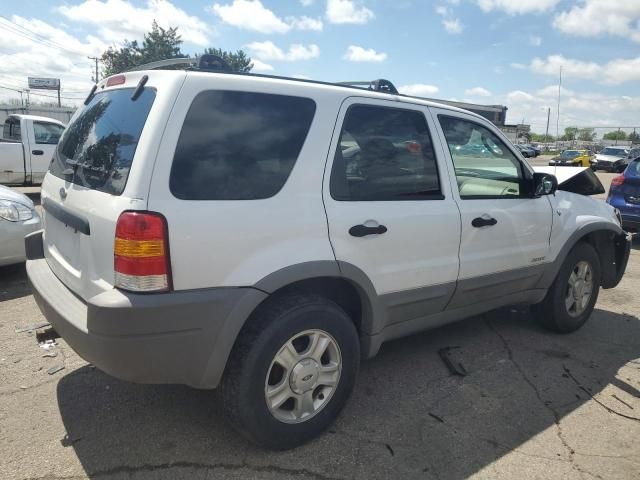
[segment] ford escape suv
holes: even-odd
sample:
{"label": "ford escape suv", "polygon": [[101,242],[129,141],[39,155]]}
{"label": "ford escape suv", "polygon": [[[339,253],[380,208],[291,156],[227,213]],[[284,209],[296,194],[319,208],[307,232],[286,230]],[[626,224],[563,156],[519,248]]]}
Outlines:
{"label": "ford escape suv", "polygon": [[259,75],[204,71],[151,69],[112,76],[95,87],[62,136],[42,188],[44,229],[26,237],[28,275],[39,307],[57,331],[78,354],[112,376],[135,382],[184,384],[205,389],[220,387],[225,413],[241,434],[263,446],[279,449],[294,447],[318,435],[341,411],[354,385],[360,360],[375,356],[383,342],[510,304],[530,304],[542,325],[563,334],[580,328],[591,315],[600,289],[615,287],[624,273],[631,245],[614,207],[558,187],[554,175],[534,172],[510,142],[489,121],[467,111],[397,94],[390,81],[373,82],[369,89]]}

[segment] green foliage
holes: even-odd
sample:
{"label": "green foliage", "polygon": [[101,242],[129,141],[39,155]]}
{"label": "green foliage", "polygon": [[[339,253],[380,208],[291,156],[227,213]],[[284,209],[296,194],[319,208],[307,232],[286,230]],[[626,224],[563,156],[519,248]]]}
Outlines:
{"label": "green foliage", "polygon": [[203,54],[212,54],[221,57],[230,67],[233,72],[244,73],[250,72],[253,67],[252,59],[246,55],[244,51],[240,50],[233,52],[228,52],[218,48],[206,48]]}
{"label": "green foliage", "polygon": [[584,129],[579,129],[577,133],[577,139],[583,141],[593,141],[596,135],[594,129],[590,128],[582,128]]}
{"label": "green foliage", "polygon": [[627,136],[627,140],[629,140],[633,143],[640,143],[640,133],[634,131]]}
{"label": "green foliage", "polygon": [[551,135],[548,135],[533,133],[530,134],[531,140],[532,142],[545,143],[549,143],[555,141],[555,137]]}
{"label": "green foliage", "polygon": [[[136,41],[125,40],[124,46],[120,48],[110,47],[102,54],[101,59],[103,67],[102,72],[104,77],[125,71],[137,66],[152,62],[173,58],[179,58],[187,56],[181,50],[182,40],[176,27],[165,29],[159,26],[154,19],[151,31],[145,34],[141,45]],[[243,51],[229,52],[216,48],[207,48],[203,53],[218,55],[226,61],[234,72],[248,72],[254,67],[251,58]]]}
{"label": "green foliage", "polygon": [[606,140],[627,140],[627,135],[625,131],[619,130],[620,131],[615,131],[609,132],[604,134],[603,138]]}

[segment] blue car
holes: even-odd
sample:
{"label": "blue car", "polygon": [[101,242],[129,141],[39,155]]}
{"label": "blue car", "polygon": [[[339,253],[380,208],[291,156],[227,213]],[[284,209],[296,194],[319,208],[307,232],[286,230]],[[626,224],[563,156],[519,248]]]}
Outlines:
{"label": "blue car", "polygon": [[628,231],[640,232],[640,148],[633,148],[629,155],[629,164],[623,173],[612,180],[607,201],[611,205],[619,210],[622,216],[623,228]]}

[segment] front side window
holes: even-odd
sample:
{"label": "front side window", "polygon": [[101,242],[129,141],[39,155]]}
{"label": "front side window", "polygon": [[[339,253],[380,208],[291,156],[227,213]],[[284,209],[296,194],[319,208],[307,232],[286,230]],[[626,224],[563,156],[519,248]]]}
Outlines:
{"label": "front side window", "polygon": [[347,201],[380,201],[442,199],[435,156],[429,132],[424,115],[417,111],[367,105],[354,105],[349,108],[345,117],[333,164],[330,185],[331,196],[336,200]]}
{"label": "front side window", "polygon": [[511,198],[525,196],[526,191],[522,166],[517,158],[499,138],[489,129],[479,124],[461,118],[443,115],[438,116],[454,165],[459,192],[462,199],[491,198]]}
{"label": "front side window", "polygon": [[185,200],[241,200],[264,199],[275,195],[285,184],[302,148],[315,113],[315,102],[307,98],[261,93],[234,91],[205,91],[198,94],[193,101],[186,116],[177,145],[170,175],[170,189],[175,197]]}
{"label": "front side window", "polygon": [[60,125],[42,122],[34,122],[34,130],[35,140],[36,144],[43,144],[56,145],[58,142],[65,128]]}

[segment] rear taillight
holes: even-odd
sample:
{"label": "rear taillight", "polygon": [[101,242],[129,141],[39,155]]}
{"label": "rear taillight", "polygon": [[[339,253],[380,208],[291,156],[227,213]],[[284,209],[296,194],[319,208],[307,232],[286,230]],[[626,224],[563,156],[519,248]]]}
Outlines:
{"label": "rear taillight", "polygon": [[156,292],[167,291],[172,288],[167,227],[166,219],[161,214],[149,212],[130,212],[122,212],[117,222],[114,249],[115,286],[120,289],[137,292]]}
{"label": "rear taillight", "polygon": [[615,177],[614,177],[611,182],[611,186],[620,186],[624,184],[625,180],[625,179],[624,175],[619,175]]}

